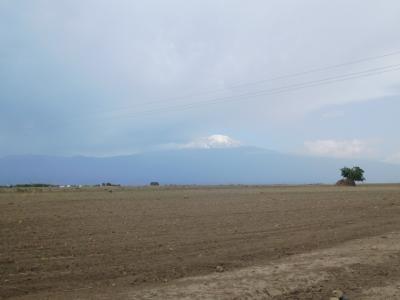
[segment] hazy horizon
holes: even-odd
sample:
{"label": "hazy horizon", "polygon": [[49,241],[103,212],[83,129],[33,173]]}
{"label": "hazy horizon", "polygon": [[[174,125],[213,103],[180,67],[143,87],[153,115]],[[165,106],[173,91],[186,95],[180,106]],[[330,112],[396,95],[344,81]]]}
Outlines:
{"label": "hazy horizon", "polygon": [[350,167],[358,165],[365,171],[366,183],[400,183],[400,165],[377,162],[366,159],[330,158],[287,154],[253,147],[205,148],[199,149],[185,146],[185,148],[150,151],[125,156],[99,157],[76,156],[72,157],[48,156],[12,156],[0,159],[0,185],[31,183],[72,184],[98,184],[104,182],[127,185],[146,185],[153,181],[163,184],[195,184],[199,185],[254,184],[311,184],[320,183],[333,184],[341,178],[340,169],[345,166]]}

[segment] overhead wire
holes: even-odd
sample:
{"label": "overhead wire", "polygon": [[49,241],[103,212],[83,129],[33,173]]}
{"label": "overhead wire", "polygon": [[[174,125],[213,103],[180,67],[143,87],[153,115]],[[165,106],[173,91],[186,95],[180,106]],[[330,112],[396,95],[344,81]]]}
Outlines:
{"label": "overhead wire", "polygon": [[211,99],[188,103],[161,107],[148,110],[137,111],[132,114],[126,114],[123,116],[112,116],[109,118],[116,118],[120,117],[127,118],[165,112],[190,109],[206,105],[209,105],[247,100],[261,96],[265,96],[281,94],[299,90],[309,88],[360,78],[372,76],[400,70],[400,63],[365,70],[361,71],[348,73],[336,76],[328,77],[321,79],[309,81],[278,87],[279,88],[266,89],[234,95],[220,97],[216,97]]}
{"label": "overhead wire", "polygon": [[[156,104],[164,104],[168,102],[175,102],[181,100],[185,100],[189,98],[193,98],[216,93],[237,89],[276,81],[286,79],[292,78],[335,69],[347,66],[349,66],[393,56],[400,55],[400,50],[391,52],[380,55],[366,57],[351,61],[336,64],[323,67],[315,68],[303,71],[282,75],[261,79],[255,81],[239,82],[234,83],[224,87],[202,91],[194,92],[189,94],[166,98],[157,100],[142,102],[135,104],[135,109],[139,106],[150,106]],[[113,111],[124,110],[132,108],[132,106],[125,106]]]}

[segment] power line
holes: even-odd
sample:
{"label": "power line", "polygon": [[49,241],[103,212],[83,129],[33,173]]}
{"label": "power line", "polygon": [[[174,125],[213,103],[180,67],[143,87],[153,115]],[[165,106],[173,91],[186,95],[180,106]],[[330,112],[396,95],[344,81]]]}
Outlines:
{"label": "power line", "polygon": [[376,56],[372,56],[352,61],[337,64],[324,67],[316,68],[308,70],[295,73],[272,77],[266,79],[262,79],[254,82],[246,83],[240,85],[236,85],[236,86],[251,85],[255,84],[268,82],[295,77],[329,70],[338,68],[346,66],[358,64],[364,62],[375,60],[387,57],[396,55],[400,55],[400,50],[382,55]]}
{"label": "power line", "polygon": [[[236,89],[263,84],[280,80],[292,78],[335,69],[347,66],[359,64],[365,62],[376,60],[392,56],[400,55],[400,50],[395,51],[381,55],[365,57],[360,59],[337,64],[307,70],[283,75],[261,79],[256,81],[248,82],[237,82],[227,87],[218,88],[210,90],[196,92],[185,95],[157,100],[136,104],[136,108],[138,105],[143,106],[147,106],[157,104],[163,104],[167,102],[172,102],[211,94],[221,92],[227,91],[230,89]],[[117,110],[126,110],[132,107],[124,107]]]}
{"label": "power line", "polygon": [[286,93],[303,89],[309,88],[340,82],[361,78],[373,76],[390,72],[399,71],[400,69],[400,64],[394,64],[392,65],[355,72],[345,74],[331,77],[284,86],[276,88],[260,90],[253,92],[249,92],[231,96],[219,97],[206,100],[183,104],[171,106],[162,107],[149,110],[145,110],[136,112],[132,115],[121,116],[126,118],[151,114],[170,111],[191,109],[192,108],[201,106],[240,101],[261,96],[266,96]]}

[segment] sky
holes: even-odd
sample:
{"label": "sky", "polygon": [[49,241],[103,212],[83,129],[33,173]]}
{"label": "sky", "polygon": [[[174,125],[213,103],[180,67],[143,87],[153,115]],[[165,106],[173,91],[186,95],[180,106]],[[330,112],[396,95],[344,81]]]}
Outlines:
{"label": "sky", "polygon": [[166,149],[256,146],[284,152],[326,157],[366,158],[400,164],[400,69],[400,2],[395,0],[313,0],[239,1],[205,0],[201,1],[69,0],[38,0],[34,1],[0,0],[0,156],[26,154],[108,156]]}

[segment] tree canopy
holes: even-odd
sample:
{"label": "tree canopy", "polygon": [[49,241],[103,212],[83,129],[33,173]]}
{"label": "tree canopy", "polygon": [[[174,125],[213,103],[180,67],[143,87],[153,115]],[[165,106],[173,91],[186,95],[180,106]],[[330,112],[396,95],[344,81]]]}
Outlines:
{"label": "tree canopy", "polygon": [[356,166],[352,168],[345,167],[341,169],[341,176],[349,180],[356,181],[361,181],[361,182],[365,180],[364,174],[364,170],[357,166]]}

